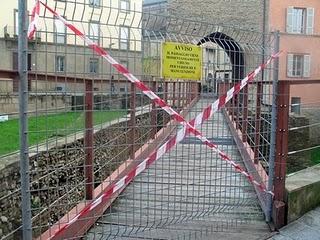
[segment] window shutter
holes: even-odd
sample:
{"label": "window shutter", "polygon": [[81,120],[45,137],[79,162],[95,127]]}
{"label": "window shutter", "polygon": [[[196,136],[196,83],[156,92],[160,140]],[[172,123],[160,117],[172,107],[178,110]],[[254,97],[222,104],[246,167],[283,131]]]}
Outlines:
{"label": "window shutter", "polygon": [[293,14],[294,8],[292,7],[288,7],[287,10],[287,17],[286,30],[288,33],[292,33],[293,31],[293,23],[294,19],[292,18],[294,18]]}
{"label": "window shutter", "polygon": [[314,30],[314,8],[307,8],[307,19],[306,34],[313,34]]}
{"label": "window shutter", "polygon": [[287,59],[287,73],[288,77],[293,77],[293,54],[288,54]]}
{"label": "window shutter", "polygon": [[310,77],[310,73],[311,67],[310,68],[311,62],[311,56],[309,55],[304,55],[303,73],[303,77]]}

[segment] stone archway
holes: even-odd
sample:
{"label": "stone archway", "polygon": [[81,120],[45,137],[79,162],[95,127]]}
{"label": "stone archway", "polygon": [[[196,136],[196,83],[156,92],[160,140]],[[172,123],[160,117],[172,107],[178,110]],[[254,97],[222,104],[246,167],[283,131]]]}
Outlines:
{"label": "stone archway", "polygon": [[225,51],[229,58],[232,65],[232,74],[234,81],[238,81],[244,78],[245,70],[245,59],[244,52],[241,46],[234,39],[223,33],[219,32],[215,32],[213,33],[208,35],[199,41],[197,45],[201,45],[208,42],[212,42],[220,46]]}

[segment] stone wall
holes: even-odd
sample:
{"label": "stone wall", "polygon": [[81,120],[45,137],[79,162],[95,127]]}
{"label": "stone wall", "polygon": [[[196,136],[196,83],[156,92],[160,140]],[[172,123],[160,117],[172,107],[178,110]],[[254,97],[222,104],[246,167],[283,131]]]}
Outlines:
{"label": "stone wall", "polygon": [[[41,114],[43,110],[44,111],[53,110],[54,112],[76,110],[84,110],[84,95],[82,94],[77,95],[58,93],[52,93],[36,94],[30,93],[28,101],[28,111],[32,113],[36,111]],[[130,94],[121,93],[109,94],[104,94],[94,93],[94,109],[98,110],[119,109],[127,109],[129,104],[130,98]],[[19,111],[19,98],[18,94],[0,94],[0,115],[3,114],[18,113]],[[148,102],[148,98],[137,93],[136,101],[137,99],[136,106],[138,107],[144,105]]]}
{"label": "stone wall", "polygon": [[[263,31],[263,0],[206,0],[202,1],[186,0],[168,0],[168,7],[169,11],[172,15],[177,16],[183,17],[189,19],[191,18],[200,21],[208,22],[216,24],[229,25],[235,26],[237,28],[243,28],[252,30]],[[266,1],[268,7],[269,1]]]}
{"label": "stone wall", "polygon": [[[310,146],[310,130],[307,126],[307,128],[301,128],[303,129],[293,130],[289,131],[288,148],[289,152],[307,148]],[[310,166],[310,162],[311,158],[310,151],[294,154],[288,156],[287,167],[287,172],[290,173],[299,171]],[[290,115],[289,122],[289,128],[299,127],[309,125],[309,119],[305,116],[294,115]]]}
{"label": "stone wall", "polygon": [[[306,150],[301,152],[297,153],[290,154],[288,157],[287,170],[288,173],[292,173],[307,168],[316,164],[320,162],[320,159],[317,163],[315,160],[319,160],[313,154],[320,152],[319,148],[311,150],[307,150],[306,149],[314,147],[320,145],[320,124],[319,126],[320,118],[320,110],[317,108],[302,109],[301,115],[294,114],[290,114],[289,125],[289,129],[291,129],[289,132],[289,137],[288,144],[289,152],[295,151],[302,150]],[[293,129],[291,128],[304,127],[299,129]]]}
{"label": "stone wall", "polygon": [[[71,109],[71,97],[70,95],[58,94],[30,94],[29,96],[28,111],[33,112],[36,110],[40,111],[41,110],[48,110],[53,109],[58,111],[60,107],[61,108],[67,108],[62,110],[64,111],[69,109]],[[18,113],[19,111],[19,98],[18,94],[0,94],[0,114],[3,113]]]}
{"label": "stone wall", "polygon": [[[83,169],[84,161],[83,138],[68,144],[61,145],[40,153],[30,158],[31,193],[32,197],[31,201],[33,220],[33,233],[35,237],[47,229],[48,225],[54,223],[84,198],[84,178]],[[124,161],[129,158],[130,136],[127,120],[110,126],[97,132],[94,137],[94,143],[95,155],[94,160],[95,164],[94,168],[95,174],[95,186],[98,185]],[[20,185],[19,162],[18,161],[8,166],[0,171],[0,239],[21,225],[21,198],[19,189]],[[150,138],[150,115],[148,113],[137,117],[137,128],[135,128],[135,149],[139,148]],[[9,239],[21,239],[21,233],[18,229]],[[168,119],[163,117],[162,112],[158,115],[159,125],[164,121],[168,121]]]}
{"label": "stone wall", "polygon": [[286,182],[287,204],[288,205],[287,214],[287,219],[288,223],[296,220],[308,212],[317,207],[320,206],[320,164],[317,165],[303,170],[302,170],[288,176],[287,175]]}

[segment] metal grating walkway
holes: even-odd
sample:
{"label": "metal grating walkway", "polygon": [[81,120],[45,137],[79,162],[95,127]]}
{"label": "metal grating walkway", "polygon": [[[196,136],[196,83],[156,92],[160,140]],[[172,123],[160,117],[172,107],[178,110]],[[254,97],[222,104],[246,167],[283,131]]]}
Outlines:
{"label": "metal grating walkway", "polygon": [[[269,234],[269,229],[265,221],[253,188],[244,177],[234,171],[232,167],[221,161],[217,155],[204,146],[193,136],[189,136],[173,150],[167,154],[139,176],[122,193],[119,197],[97,222],[95,226],[86,234],[85,239],[220,239],[260,239]],[[205,123],[200,129],[207,137],[215,142],[237,162],[242,161],[222,113],[215,114],[212,120]],[[190,111],[188,119],[194,118],[212,99],[201,99]]]}

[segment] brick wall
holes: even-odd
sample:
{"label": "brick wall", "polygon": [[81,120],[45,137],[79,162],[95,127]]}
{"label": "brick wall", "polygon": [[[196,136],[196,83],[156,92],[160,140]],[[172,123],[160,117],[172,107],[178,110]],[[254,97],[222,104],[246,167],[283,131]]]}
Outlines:
{"label": "brick wall", "polygon": [[[84,189],[83,162],[84,157],[83,146],[83,137],[70,143],[58,145],[46,151],[40,152],[30,158],[31,196],[31,201],[32,213],[35,218],[33,220],[33,234],[35,237],[47,229],[48,224],[53,224],[80,201],[83,200]],[[100,183],[124,161],[128,159],[130,146],[128,143],[130,136],[130,132],[128,128],[128,122],[124,121],[110,126],[99,131],[94,135],[95,161],[95,183]],[[6,166],[6,159],[0,159],[0,239],[16,229],[21,225],[21,206],[20,181],[19,163],[18,159],[9,160],[14,162]],[[137,117],[137,127],[135,130],[135,138],[136,148],[140,148],[149,138],[150,134],[150,116],[148,113]],[[9,239],[21,239],[21,230],[18,230],[7,238]],[[162,112],[157,120],[164,120]],[[165,118],[167,122],[169,118]]]}

